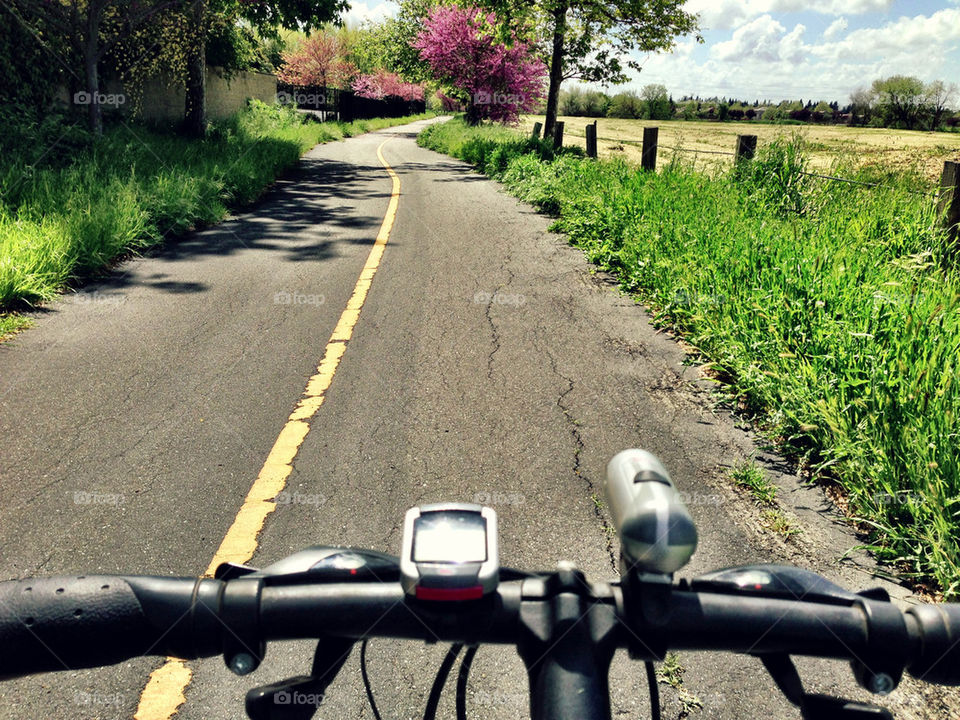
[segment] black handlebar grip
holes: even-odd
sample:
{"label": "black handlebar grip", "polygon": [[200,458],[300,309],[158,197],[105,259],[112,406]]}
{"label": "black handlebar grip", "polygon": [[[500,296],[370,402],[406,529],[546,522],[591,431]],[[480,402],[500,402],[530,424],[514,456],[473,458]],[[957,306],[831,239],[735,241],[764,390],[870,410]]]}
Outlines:
{"label": "black handlebar grip", "polygon": [[960,685],[960,604],[941,603],[911,606],[906,613],[917,621],[920,638],[919,653],[908,668],[911,675],[922,681],[942,685]]}
{"label": "black handlebar grip", "polygon": [[208,612],[198,624],[193,611],[198,595],[210,598],[218,589],[205,584],[204,589],[213,592],[199,592],[201,583],[220,584],[214,580],[110,576],[73,576],[0,582],[0,680],[34,673],[110,665],[142,655],[173,655],[191,657],[216,653],[221,639],[208,631],[198,638],[193,630],[210,628],[212,618]]}

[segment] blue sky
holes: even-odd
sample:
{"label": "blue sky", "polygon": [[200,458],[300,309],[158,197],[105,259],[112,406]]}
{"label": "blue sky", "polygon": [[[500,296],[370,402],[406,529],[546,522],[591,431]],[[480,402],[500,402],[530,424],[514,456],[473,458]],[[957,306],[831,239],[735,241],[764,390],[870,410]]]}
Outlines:
{"label": "blue sky", "polygon": [[[855,88],[869,85],[873,79],[894,74],[916,75],[926,81],[937,79],[960,84],[960,0],[687,0],[686,9],[700,14],[704,45],[682,38],[673,52],[639,57],[644,67],[624,89],[639,89],[648,83],[662,83],[674,95],[724,96],[747,100],[820,99],[845,103]],[[394,13],[396,6],[388,1],[355,2],[346,20],[353,22]]]}

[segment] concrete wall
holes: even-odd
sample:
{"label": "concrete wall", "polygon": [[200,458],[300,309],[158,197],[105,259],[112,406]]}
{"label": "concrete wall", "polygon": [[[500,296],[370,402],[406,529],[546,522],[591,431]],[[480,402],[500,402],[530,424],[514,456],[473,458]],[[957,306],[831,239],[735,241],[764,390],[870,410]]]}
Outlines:
{"label": "concrete wall", "polygon": [[[166,78],[151,78],[144,84],[141,101],[138,108],[134,107],[132,95],[116,81],[104,82],[102,91],[105,113],[118,112],[143,120],[166,122],[177,122],[183,119],[185,106],[185,88],[181,85],[173,84]],[[254,72],[237,72],[228,80],[220,76],[217,68],[207,67],[206,90],[207,118],[213,120],[228,117],[244,107],[248,98],[257,98],[269,104],[277,100],[277,80],[274,75]],[[86,93],[78,93],[79,98],[71,97],[67,89],[62,86],[55,95],[55,102],[67,107],[85,103],[83,97]]]}
{"label": "concrete wall", "polygon": [[[268,103],[276,102],[277,82],[275,75],[252,72],[237,72],[228,80],[220,76],[216,68],[207,67],[206,80],[207,119],[220,119],[230,116],[245,106],[247,99],[256,98]],[[181,85],[169,85],[167,79],[155,78],[145,82],[138,119],[152,121],[178,121],[184,116],[185,90]]]}

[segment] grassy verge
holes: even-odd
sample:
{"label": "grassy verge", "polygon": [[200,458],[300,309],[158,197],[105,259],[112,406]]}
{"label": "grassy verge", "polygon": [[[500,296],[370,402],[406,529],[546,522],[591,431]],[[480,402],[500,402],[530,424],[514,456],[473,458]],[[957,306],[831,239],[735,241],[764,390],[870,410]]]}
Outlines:
{"label": "grassy verge", "polygon": [[[349,123],[317,123],[285,108],[255,102],[227,121],[216,124],[208,139],[195,141],[134,126],[119,126],[108,130],[100,141],[93,143],[76,127],[44,125],[14,128],[0,146],[0,313],[52,299],[66,285],[105,268],[117,257],[149,247],[194,227],[219,222],[228,211],[253,202],[272,181],[314,145],[426,117],[366,120]],[[0,317],[0,336],[23,327],[26,319],[9,312]]]}
{"label": "grassy verge", "polygon": [[869,535],[870,548],[920,581],[933,581],[951,598],[960,594],[960,461],[956,423],[960,408],[960,279],[930,199],[907,193],[897,178],[869,177],[887,181],[877,189],[815,181],[799,173],[806,166],[801,147],[782,140],[767,144],[753,164],[712,176],[696,173],[675,160],[660,173],[643,173],[619,160],[588,161],[567,153],[554,158],[536,144],[499,128],[472,129],[457,120],[422,132],[420,144],[464,159],[505,184],[512,193],[557,217],[555,229],[566,234],[593,262],[617,274],[623,287],[653,308],[657,322],[680,331],[707,359],[714,373],[766,433],[815,475],[828,475],[845,489],[850,512]]}

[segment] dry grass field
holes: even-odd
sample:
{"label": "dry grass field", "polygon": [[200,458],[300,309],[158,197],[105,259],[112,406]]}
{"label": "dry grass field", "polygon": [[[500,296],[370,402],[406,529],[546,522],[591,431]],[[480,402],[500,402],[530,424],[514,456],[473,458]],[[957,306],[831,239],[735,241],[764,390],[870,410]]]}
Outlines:
{"label": "dry grass field", "polygon": [[[733,158],[704,151],[734,152],[737,134],[758,135],[758,146],[778,136],[798,135],[806,141],[811,170],[820,172],[866,165],[872,165],[890,169],[916,169],[923,177],[935,182],[939,180],[945,160],[960,161],[960,133],[938,133],[838,126],[785,126],[747,122],[653,121],[600,118],[598,122],[598,150],[601,156],[621,156],[639,164],[641,152],[640,145],[645,125],[660,127],[658,165],[669,162],[676,148],[682,148],[684,158],[693,159],[698,168],[709,169],[728,165]],[[564,116],[560,118],[565,124],[564,144],[585,146],[585,126],[594,119]],[[524,116],[520,129],[528,133],[532,131],[534,122],[543,120],[543,116]]]}

